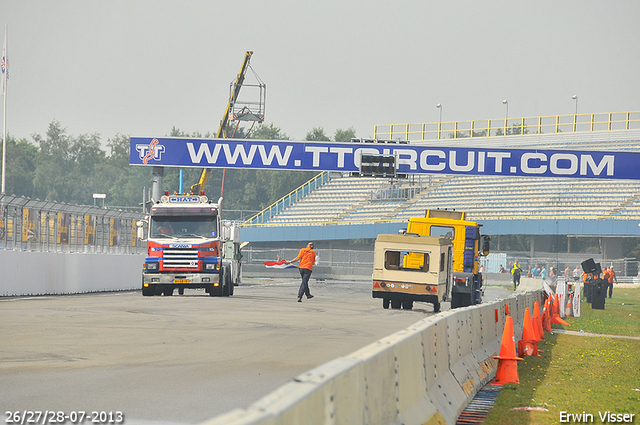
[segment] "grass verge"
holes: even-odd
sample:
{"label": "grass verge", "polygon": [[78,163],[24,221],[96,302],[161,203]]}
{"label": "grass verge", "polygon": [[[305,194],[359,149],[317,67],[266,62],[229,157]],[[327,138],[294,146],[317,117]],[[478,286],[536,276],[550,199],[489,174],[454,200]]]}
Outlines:
{"label": "grass verge", "polygon": [[[608,423],[599,417],[607,412],[618,414],[634,414],[633,423],[640,423],[640,340],[554,333],[546,333],[545,341],[539,342],[539,348],[545,351],[538,357],[525,357],[524,361],[517,362],[520,384],[509,384],[504,386],[493,408],[484,423],[497,425],[580,423]],[[640,288],[614,288],[613,298],[606,300],[605,310],[593,310],[587,302],[582,302],[582,315],[578,318],[567,318],[569,326],[552,325],[555,327],[598,334],[640,336]],[[592,414],[592,420],[562,420],[561,412],[568,414]],[[519,408],[532,408],[540,410],[513,410]]]}

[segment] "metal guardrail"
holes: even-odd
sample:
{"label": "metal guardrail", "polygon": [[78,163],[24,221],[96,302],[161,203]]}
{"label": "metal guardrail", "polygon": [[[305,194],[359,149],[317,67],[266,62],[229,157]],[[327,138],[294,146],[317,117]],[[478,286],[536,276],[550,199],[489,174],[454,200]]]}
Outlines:
{"label": "metal guardrail", "polygon": [[282,211],[295,202],[301,199],[326,182],[330,180],[328,172],[322,172],[296,189],[291,192],[269,206],[259,213],[248,219],[244,224],[262,224],[278,213]]}
{"label": "metal guardrail", "polygon": [[413,141],[497,136],[508,135],[565,133],[640,129],[640,111],[627,112],[557,115],[533,117],[521,117],[464,121],[456,121],[421,123],[410,123],[374,125],[374,138]]}
{"label": "metal guardrail", "polygon": [[100,208],[94,206],[72,205],[9,195],[0,195],[0,249],[10,250],[56,252],[99,253],[121,254],[128,253],[146,253],[146,244],[137,240],[136,234],[137,222],[142,218],[140,213]]}

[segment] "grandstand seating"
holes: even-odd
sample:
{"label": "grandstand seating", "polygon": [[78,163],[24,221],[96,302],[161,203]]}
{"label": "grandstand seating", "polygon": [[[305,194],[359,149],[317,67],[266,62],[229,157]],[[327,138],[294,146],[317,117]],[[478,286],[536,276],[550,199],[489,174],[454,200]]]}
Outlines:
{"label": "grandstand seating", "polygon": [[466,211],[468,219],[476,220],[502,218],[506,219],[587,217],[598,218],[640,219],[640,187],[635,182],[623,181],[602,181],[552,178],[523,178],[455,175],[442,177],[435,184],[423,186],[417,195],[408,199],[393,199],[377,198],[382,193],[409,185],[409,183],[392,188],[388,180],[345,176],[329,181],[298,202],[294,203],[268,221],[273,224],[333,222],[389,221],[406,220],[410,217],[423,215],[426,209],[446,208]]}

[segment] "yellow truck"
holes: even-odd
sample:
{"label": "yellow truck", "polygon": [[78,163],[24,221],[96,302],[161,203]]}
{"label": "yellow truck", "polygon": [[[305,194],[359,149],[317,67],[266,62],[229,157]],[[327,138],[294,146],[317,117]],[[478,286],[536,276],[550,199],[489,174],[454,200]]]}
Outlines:
{"label": "yellow truck", "polygon": [[406,309],[412,309],[414,301],[419,301],[433,304],[435,313],[440,311],[441,302],[449,300],[453,281],[453,242],[447,237],[423,236],[415,234],[407,233],[403,234],[379,234],[375,242],[372,296],[383,300],[383,308]]}
{"label": "yellow truck", "polygon": [[453,244],[453,284],[451,292],[451,307],[456,308],[482,303],[483,287],[483,278],[479,268],[479,257],[489,255],[490,236],[480,234],[480,224],[467,220],[464,212],[451,210],[437,210],[427,209],[424,217],[410,217],[406,233],[449,238]]}

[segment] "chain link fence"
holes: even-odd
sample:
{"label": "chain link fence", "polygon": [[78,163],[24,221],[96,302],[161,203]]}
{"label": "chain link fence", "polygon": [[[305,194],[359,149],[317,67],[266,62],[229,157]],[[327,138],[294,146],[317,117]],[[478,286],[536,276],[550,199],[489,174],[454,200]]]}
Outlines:
{"label": "chain link fence", "polygon": [[[318,265],[325,267],[373,267],[374,251],[351,250],[341,249],[316,249],[318,261]],[[285,259],[290,260],[296,257],[299,253],[299,249],[283,248],[278,249],[256,248],[250,246],[242,250],[243,257],[242,260],[243,264],[258,265],[264,266],[264,261],[277,261]]]}
{"label": "chain link fence", "polygon": [[87,253],[132,254],[146,252],[146,243],[137,239],[137,222],[142,219],[142,213],[101,208],[90,206],[73,205],[9,195],[0,195],[0,249],[24,251]]}

